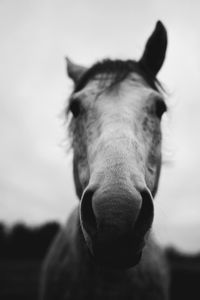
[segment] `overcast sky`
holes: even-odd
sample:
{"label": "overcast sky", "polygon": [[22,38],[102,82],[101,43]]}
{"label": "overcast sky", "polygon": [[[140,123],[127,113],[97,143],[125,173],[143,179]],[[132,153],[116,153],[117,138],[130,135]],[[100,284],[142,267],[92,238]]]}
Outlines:
{"label": "overcast sky", "polygon": [[64,59],[66,55],[78,63],[88,66],[97,60],[105,57],[118,58],[140,58],[145,42],[153,30],[157,19],[162,20],[168,30],[169,44],[165,63],[158,77],[164,83],[169,95],[168,99],[169,111],[163,123],[164,141],[163,149],[164,161],[159,190],[156,198],[155,235],[162,244],[172,243],[183,250],[200,251],[200,199],[199,195],[200,179],[200,120],[199,116],[200,110],[199,88],[200,84],[200,2],[196,0],[164,0],[120,0],[116,1],[103,0],[99,1],[89,0],[70,1],[0,0],[0,36],[1,40],[0,53],[0,179],[0,220],[10,223],[24,221],[29,224],[36,224],[55,219],[64,222],[77,201],[74,190],[72,176],[71,153],[67,151],[66,131],[61,114],[73,85],[66,76]]}

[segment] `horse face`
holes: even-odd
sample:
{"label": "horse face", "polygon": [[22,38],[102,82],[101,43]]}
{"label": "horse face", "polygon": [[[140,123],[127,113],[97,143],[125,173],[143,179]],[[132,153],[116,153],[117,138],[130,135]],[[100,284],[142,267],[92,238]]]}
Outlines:
{"label": "horse face", "polygon": [[[80,221],[85,240],[92,256],[100,264],[113,267],[129,267],[135,265],[140,259],[146,238],[153,221],[153,197],[157,189],[161,162],[161,134],[160,123],[163,112],[167,109],[161,94],[154,89],[138,74],[131,72],[126,78],[112,88],[112,75],[98,74],[81,89],[73,94],[70,101],[70,108],[74,116],[71,123],[71,131],[73,135],[74,163],[74,175],[77,193],[80,198]],[[145,52],[145,57],[149,57]]]}
{"label": "horse face", "polygon": [[72,104],[72,110],[76,116],[74,120],[74,160],[76,164],[75,169],[81,191],[80,215],[83,232],[87,243],[91,251],[98,260],[110,265],[125,265],[134,264],[140,256],[146,234],[150,228],[153,218],[153,207],[152,198],[157,188],[161,159],[161,135],[160,124],[161,116],[166,107],[164,101],[159,93],[148,87],[142,78],[135,74],[131,74],[128,78],[119,85],[115,91],[101,90],[101,80],[97,79],[92,81],[81,91],[73,95]]}

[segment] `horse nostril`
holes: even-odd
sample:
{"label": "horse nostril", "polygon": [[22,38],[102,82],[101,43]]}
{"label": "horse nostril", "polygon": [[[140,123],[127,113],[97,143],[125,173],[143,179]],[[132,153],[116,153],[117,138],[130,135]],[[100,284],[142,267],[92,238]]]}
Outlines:
{"label": "horse nostril", "polygon": [[140,235],[144,235],[150,228],[152,224],[154,214],[154,210],[153,201],[151,194],[151,193],[146,189],[141,192],[142,200],[142,205],[137,219],[134,228],[135,232]]}
{"label": "horse nostril", "polygon": [[90,190],[86,190],[83,195],[81,201],[80,214],[82,225],[86,231],[86,232],[92,236],[94,236],[96,232],[97,227],[96,222],[96,220],[92,205],[92,200],[94,193],[94,191]]}

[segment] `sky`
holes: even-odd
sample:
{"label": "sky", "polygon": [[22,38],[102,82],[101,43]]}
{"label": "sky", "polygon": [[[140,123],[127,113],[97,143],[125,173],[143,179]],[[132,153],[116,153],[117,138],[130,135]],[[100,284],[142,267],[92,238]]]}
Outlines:
{"label": "sky", "polygon": [[200,20],[199,16],[200,4],[199,0],[147,0],[100,0],[76,0],[72,1],[46,0],[0,0],[0,36],[1,40],[0,53],[0,200],[0,221],[10,224],[21,221],[31,225],[53,220],[65,222],[72,208],[77,204],[72,175],[72,154],[69,149],[66,125],[63,118],[63,111],[72,88],[72,83],[66,74],[65,56],[69,57],[78,64],[89,66],[97,60],[104,58],[139,59],[147,39],[153,30],[157,20],[161,20],[167,28],[169,41],[165,63],[158,77],[167,90],[168,113],[163,120],[163,163],[159,189],[155,202],[154,235],[161,245],[173,245],[184,251],[195,252],[200,250],[200,199],[199,195],[200,177],[200,141],[199,137],[200,123],[199,115],[200,111],[199,91],[200,77]]}

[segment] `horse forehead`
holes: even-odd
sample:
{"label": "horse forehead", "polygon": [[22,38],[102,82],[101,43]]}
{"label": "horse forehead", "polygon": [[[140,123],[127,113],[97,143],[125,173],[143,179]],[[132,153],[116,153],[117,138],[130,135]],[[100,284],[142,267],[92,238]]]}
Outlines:
{"label": "horse forehead", "polygon": [[124,105],[127,99],[127,102],[131,101],[132,105],[135,102],[141,101],[137,104],[142,104],[149,98],[155,97],[159,95],[159,93],[151,88],[143,78],[138,74],[134,73],[130,73],[125,79],[118,83],[113,83],[113,76],[115,75],[109,74],[102,74],[96,75],[94,79],[89,82],[86,86],[80,93],[84,98],[89,98],[87,99],[93,101],[96,99],[102,101],[104,98],[107,102],[107,98],[115,101],[119,98]]}
{"label": "horse forehead", "polygon": [[135,73],[131,73],[125,78],[121,80],[115,80],[115,74],[99,74],[94,77],[88,84],[86,87],[87,90],[90,90],[90,92],[95,90],[102,93],[106,91],[106,94],[114,92],[112,94],[116,95],[115,91],[118,91],[124,88],[128,90],[130,87],[132,91],[134,87],[135,88],[147,88],[149,87],[145,80],[139,74]]}

